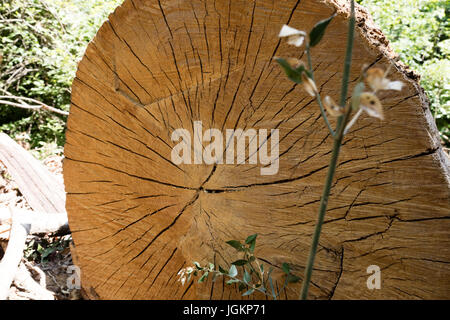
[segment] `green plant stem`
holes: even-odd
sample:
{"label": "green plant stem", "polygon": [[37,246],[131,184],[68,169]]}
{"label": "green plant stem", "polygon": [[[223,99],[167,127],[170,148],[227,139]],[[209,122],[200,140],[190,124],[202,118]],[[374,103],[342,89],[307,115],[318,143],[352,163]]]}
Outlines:
{"label": "green plant stem", "polygon": [[[254,267],[252,262],[250,262],[250,259],[251,257],[246,251],[244,257],[248,262],[248,265],[250,269],[254,272],[258,279],[258,280],[262,281],[261,277],[260,276],[260,271],[258,268],[258,272]],[[254,257],[253,254],[252,256]],[[255,259],[256,261],[256,258]]]}
{"label": "green plant stem", "polygon": [[318,218],[314,232],[304,276],[301,292],[300,299],[304,300],[307,299],[308,291],[312,273],[315,258],[320,237],[322,227],[327,207],[328,201],[333,179],[335,174],[338,158],[344,135],[343,133],[343,129],[351,112],[351,108],[349,106],[346,113],[342,118],[341,124],[337,131],[337,135],[334,140],[333,148],[325,184],[322,195],[319,210]]}
{"label": "green plant stem", "polygon": [[[321,113],[322,116],[327,126],[330,133],[334,138],[335,134],[335,133],[331,126],[331,125],[326,115],[319,92],[317,92],[316,96],[317,100]],[[308,68],[311,76],[311,79],[315,82],[314,77],[310,51],[310,47],[308,43],[306,45],[306,51],[308,64]]]}
{"label": "green plant stem", "polygon": [[308,291],[310,282],[316,253],[322,227],[327,206],[329,194],[331,189],[332,182],[334,175],[336,167],[338,157],[341,145],[341,139],[335,139],[333,149],[332,155],[323,192],[320,204],[318,220],[316,224],[316,227],[314,232],[311,246],[304,278],[302,287],[301,296],[300,298],[303,300],[307,298]]}
{"label": "green plant stem", "polygon": [[347,97],[349,79],[352,56],[353,46],[354,35],[355,23],[355,13],[354,0],[351,0],[351,15],[349,21],[349,28],[348,35],[345,61],[342,81],[340,102],[340,106],[344,107]]}
{"label": "green plant stem", "polygon": [[[321,199],[319,210],[318,219],[313,236],[301,290],[300,299],[304,300],[307,299],[309,286],[310,282],[315,258],[320,237],[322,227],[327,207],[328,201],[333,179],[335,174],[338,158],[344,135],[344,128],[351,112],[351,106],[348,106],[346,113],[338,118],[338,122],[334,139],[334,143],[326,180]],[[349,24],[348,40],[345,60],[343,77],[342,81],[341,98],[340,103],[344,107],[347,96],[351,62],[354,36],[355,20],[354,0],[351,0],[351,14]]]}

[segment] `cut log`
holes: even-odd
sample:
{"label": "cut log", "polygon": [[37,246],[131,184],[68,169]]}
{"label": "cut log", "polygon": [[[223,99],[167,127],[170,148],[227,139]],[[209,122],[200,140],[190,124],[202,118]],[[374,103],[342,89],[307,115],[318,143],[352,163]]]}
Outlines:
{"label": "cut log", "polygon": [[60,182],[48,171],[46,167],[36,159],[27,151],[19,145],[5,133],[0,133],[0,160],[7,168],[9,173],[13,178],[22,194],[23,194],[28,203],[34,210],[49,213],[58,213],[65,212],[65,196],[64,185]]}
{"label": "cut log", "polygon": [[[0,160],[7,168],[10,174],[28,203],[35,211],[14,208],[0,208],[0,240],[9,239],[6,251],[0,262],[0,301],[8,297],[11,284],[13,280],[21,287],[34,288],[40,288],[39,284],[34,284],[32,278],[25,275],[19,267],[19,263],[23,257],[23,252],[27,235],[48,233],[65,234],[70,233],[65,206],[65,193],[63,183],[54,178],[44,165],[4,133],[0,133]],[[39,289],[38,292],[42,299],[48,299],[50,293],[43,289]],[[12,226],[8,233],[8,225]]]}
{"label": "cut log", "polygon": [[[279,271],[283,262],[289,263],[294,273],[303,275],[329,159],[332,142],[314,99],[288,80],[273,60],[275,56],[302,57],[301,49],[289,46],[277,37],[282,24],[309,31],[315,23],[338,11],[320,45],[312,49],[316,81],[322,94],[338,98],[343,67],[349,7],[344,0],[262,1],[230,0],[202,1],[127,0],[108,19],[88,47],[73,83],[71,108],[66,138],[64,172],[67,195],[67,208],[84,290],[91,299],[218,299],[241,298],[237,288],[225,286],[223,281],[198,285],[195,280],[184,286],[176,280],[178,271],[196,261],[225,265],[238,257],[224,242],[258,233],[256,256]],[[386,118],[383,122],[366,117],[360,119],[345,138],[324,224],[309,297],[320,299],[450,299],[450,185],[448,160],[441,148],[426,96],[418,84],[416,75],[398,62],[387,41],[363,8],[358,7],[356,35],[350,85],[351,90],[364,64],[391,69],[390,78],[407,83],[402,92],[384,91],[381,97]],[[279,143],[271,143],[270,151],[279,148],[279,169],[262,175],[261,152],[270,142],[259,144],[257,163],[249,163],[254,153],[246,154],[244,164],[209,164],[200,155],[208,143],[200,140],[210,128],[218,129],[224,139],[227,129],[279,130]],[[182,135],[191,136],[191,164],[174,162],[171,151],[180,142],[171,140],[176,129]],[[372,264],[381,268],[381,289],[369,290],[367,269]],[[299,287],[293,286],[282,294],[283,299],[298,299]],[[198,130],[200,120],[204,131]]]}

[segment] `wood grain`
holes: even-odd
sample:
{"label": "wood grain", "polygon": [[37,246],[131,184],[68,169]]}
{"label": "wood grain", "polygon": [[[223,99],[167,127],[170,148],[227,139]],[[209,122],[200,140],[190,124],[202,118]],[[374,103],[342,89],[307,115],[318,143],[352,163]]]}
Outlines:
{"label": "wood grain", "polygon": [[[282,25],[287,24],[307,31],[318,21],[338,11],[321,44],[313,49],[315,75],[321,94],[338,97],[346,37],[348,9],[343,0],[236,1],[126,0],[108,19],[88,47],[73,84],[64,166],[69,221],[76,247],[77,261],[82,271],[82,286],[91,299],[220,299],[241,298],[235,287],[226,287],[222,281],[199,285],[193,282],[182,287],[175,274],[194,260],[224,264],[235,259],[235,253],[223,243],[258,232],[257,256],[279,272],[282,262],[290,263],[295,274],[303,274],[329,158],[332,142],[315,101],[297,86],[288,81],[273,60],[274,56],[303,56],[300,51],[276,37]],[[393,60],[394,56],[385,38],[362,9],[358,7],[358,30],[355,44],[350,87],[354,85],[364,63],[384,68],[394,63],[390,78],[406,82],[406,88],[400,93],[384,92],[381,99],[385,109],[385,122],[363,116],[345,138],[329,204],[310,291],[311,298],[320,299],[450,299],[450,204],[448,160],[441,149],[426,98],[414,75]],[[171,160],[171,132],[182,127],[193,134],[193,121],[199,120],[205,128],[230,129],[279,129],[280,168],[276,175],[260,175],[260,165],[175,165]],[[380,266],[382,273],[382,290],[368,290],[366,268],[373,264]],[[299,287],[295,286],[283,293],[282,299],[298,298]]]}
{"label": "wood grain", "polygon": [[65,196],[64,185],[56,179],[54,177],[41,162],[36,159],[26,150],[19,145],[5,133],[0,133],[0,161],[4,164],[23,195],[33,210],[48,213],[65,213]]}

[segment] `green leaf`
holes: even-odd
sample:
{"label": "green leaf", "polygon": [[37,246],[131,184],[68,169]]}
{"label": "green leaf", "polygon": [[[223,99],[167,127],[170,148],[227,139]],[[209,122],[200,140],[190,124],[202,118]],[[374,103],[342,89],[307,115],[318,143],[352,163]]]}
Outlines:
{"label": "green leaf", "polygon": [[246,244],[250,244],[256,240],[257,234],[253,234],[253,235],[248,236],[246,240],[245,241]]}
{"label": "green leaf", "polygon": [[230,240],[226,242],[228,244],[239,251],[244,251],[243,246],[239,241],[235,240]]}
{"label": "green leaf", "polygon": [[198,262],[194,261],[193,264],[194,262],[195,267],[199,270],[203,270],[203,269]]}
{"label": "green leaf", "polygon": [[251,276],[247,271],[246,269],[244,272],[243,282],[244,281],[247,285],[251,280]]}
{"label": "green leaf", "polygon": [[238,291],[242,291],[247,287],[244,283],[240,283],[238,289],[240,290]]}
{"label": "green leaf", "polygon": [[233,262],[232,261],[232,265],[238,266],[242,266],[248,263],[248,261],[243,259],[238,259],[240,260],[237,260]]}
{"label": "green leaf", "polygon": [[226,284],[228,285],[239,282],[241,281],[238,279],[231,279],[227,281]]}
{"label": "green leaf", "polygon": [[250,245],[249,251],[252,253],[253,253],[256,245],[256,241],[253,241]]}
{"label": "green leaf", "polygon": [[359,82],[355,87],[353,91],[352,100],[352,108],[353,110],[357,110],[359,107],[360,101],[360,97],[365,88],[365,86],[363,82]]}
{"label": "green leaf", "polygon": [[246,239],[245,243],[250,245],[249,249],[251,253],[253,253],[255,248],[256,242],[256,240],[257,234],[253,234],[255,235],[251,235]]}
{"label": "green leaf", "polygon": [[235,277],[238,273],[236,266],[232,264],[229,270],[228,275],[231,277]]}
{"label": "green leaf", "polygon": [[257,288],[257,290],[263,293],[267,292],[266,291],[266,288],[265,288],[262,286],[261,286]]}
{"label": "green leaf", "polygon": [[44,249],[42,253],[41,254],[41,259],[44,260],[57,249],[51,247],[49,248]]}
{"label": "green leaf", "polygon": [[285,59],[281,58],[274,58],[277,62],[284,70],[289,79],[294,82],[299,84],[302,83],[302,77],[301,79],[302,72],[305,68],[302,66],[296,69],[293,69],[290,65]]}
{"label": "green leaf", "polygon": [[290,268],[288,264],[287,263],[283,263],[282,266],[282,270],[287,274],[291,273],[290,272]]}
{"label": "green leaf", "polygon": [[288,284],[289,283],[296,283],[300,281],[301,279],[301,278],[292,274],[288,274],[287,277]]}
{"label": "green leaf", "polygon": [[244,293],[243,292],[242,296],[246,296],[252,294],[253,293],[255,289],[253,288],[250,289]]}
{"label": "green leaf", "polygon": [[271,274],[273,270],[273,268],[270,268],[268,274],[268,278],[270,286],[273,299],[276,300],[276,293],[274,288],[272,279]]}
{"label": "green leaf", "polygon": [[313,74],[308,70],[307,69],[306,70],[304,66],[301,66],[295,70],[300,70],[302,67],[303,69],[302,71],[306,73],[307,76],[311,79],[313,78]]}
{"label": "green leaf", "polygon": [[218,269],[219,267],[219,272],[221,272],[223,274],[228,274],[228,272],[219,265]]}
{"label": "green leaf", "polygon": [[328,25],[331,21],[336,15],[336,13],[330,17],[326,19],[320,21],[314,26],[309,35],[309,45],[312,47],[318,44],[321,40],[323,36]]}
{"label": "green leaf", "polygon": [[202,276],[198,281],[198,283],[202,283],[203,282],[207,279],[209,272],[205,272]]}

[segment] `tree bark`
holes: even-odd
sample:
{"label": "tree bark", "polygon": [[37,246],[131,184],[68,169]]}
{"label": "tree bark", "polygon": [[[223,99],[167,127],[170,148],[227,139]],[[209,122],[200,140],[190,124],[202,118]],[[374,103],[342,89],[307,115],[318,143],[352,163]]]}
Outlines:
{"label": "tree bark", "polygon": [[[277,56],[302,58],[302,51],[277,38],[282,24],[308,31],[318,21],[338,11],[320,45],[312,49],[315,78],[322,96],[329,95],[335,99],[339,92],[344,57],[349,6],[344,0],[236,1],[127,0],[109,17],[87,49],[73,84],[64,166],[68,215],[76,250],[76,262],[81,268],[82,285],[88,297],[98,299],[217,299],[241,298],[237,288],[221,282],[198,284],[194,281],[184,286],[177,282],[177,272],[195,261],[224,265],[237,259],[235,251],[224,242],[258,233],[256,254],[261,261],[279,271],[283,262],[289,263],[294,273],[303,274],[329,160],[332,142],[316,101],[287,79],[273,59]],[[345,137],[325,219],[310,290],[310,297],[320,299],[450,299],[450,196],[449,162],[441,147],[427,99],[414,73],[398,62],[386,39],[363,8],[357,7],[357,28],[350,79],[351,90],[364,64],[391,69],[389,78],[407,83],[401,92],[385,91],[381,97],[385,112],[385,122],[363,116]],[[279,129],[279,171],[273,175],[261,175],[261,163],[249,164],[250,153],[246,155],[246,164],[175,164],[170,155],[176,143],[170,138],[175,129],[186,129],[195,145],[194,121],[202,121],[203,129],[217,128],[225,135],[226,129]],[[381,268],[381,290],[369,290],[366,284],[370,264]],[[284,299],[298,298],[298,284],[281,294]]]}

